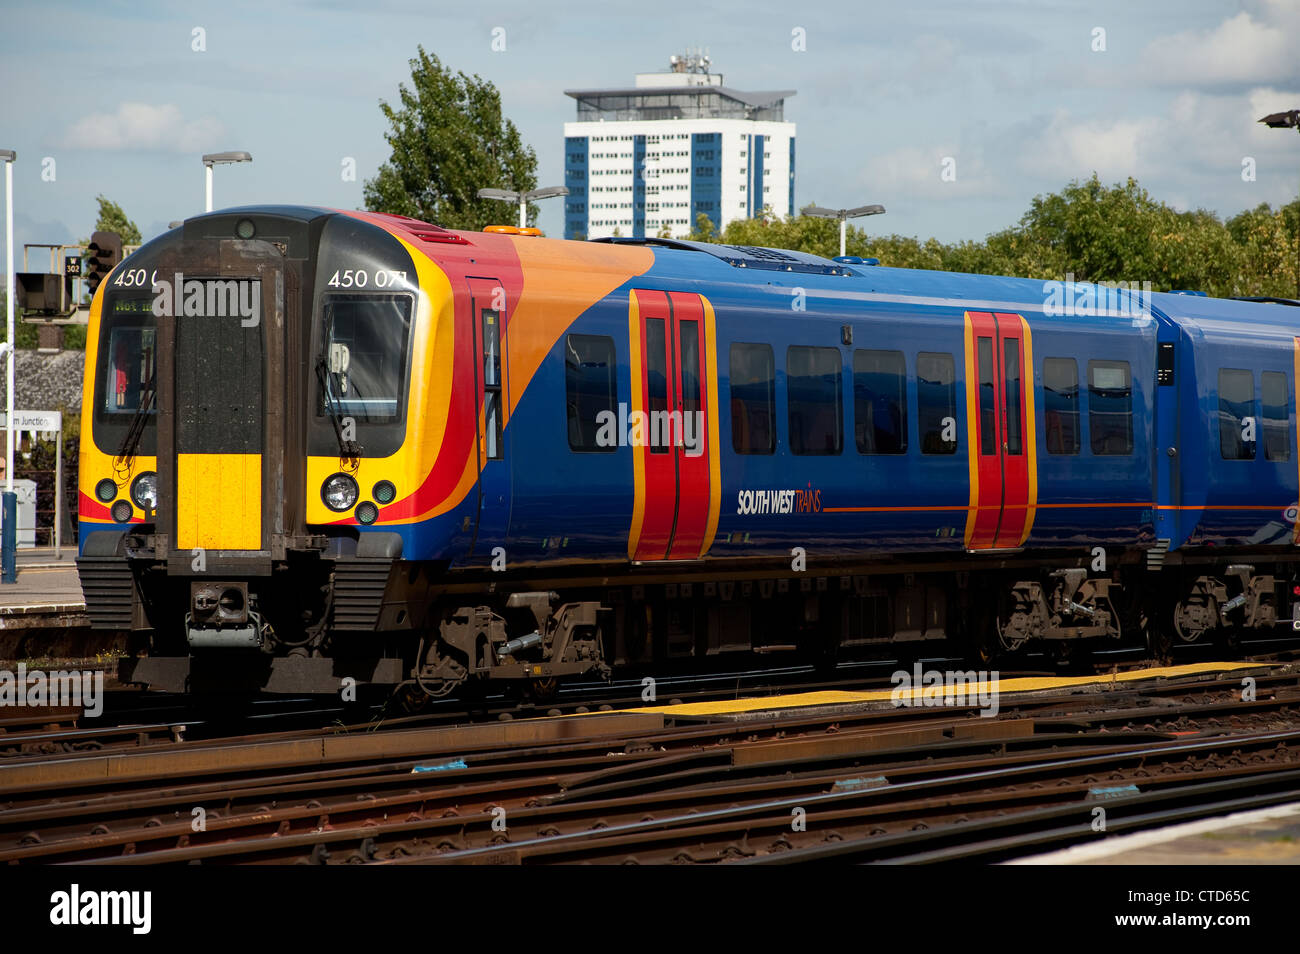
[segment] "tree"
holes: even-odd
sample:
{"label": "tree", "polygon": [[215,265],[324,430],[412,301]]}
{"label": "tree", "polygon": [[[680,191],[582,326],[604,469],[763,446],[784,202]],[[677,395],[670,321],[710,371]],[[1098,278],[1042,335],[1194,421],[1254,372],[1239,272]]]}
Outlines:
{"label": "tree", "polygon": [[[19,321],[20,311],[15,304],[15,336],[17,349],[35,349],[38,345],[38,331],[36,326]],[[0,286],[0,342],[7,341],[7,304],[6,289]],[[0,368],[3,368],[3,362],[0,362]]]}
{"label": "tree", "polygon": [[[1062,281],[1069,275],[1079,282],[1150,282],[1153,290],[1196,289],[1214,296],[1261,295],[1291,297],[1300,285],[1300,199],[1276,211],[1264,204],[1224,222],[1206,210],[1179,212],[1152,197],[1133,180],[1105,187],[1095,174],[1086,181],[1072,181],[1059,192],[1035,198],[1016,226],[990,234],[983,241],[963,241],[951,244],[896,235],[872,236],[850,223],[846,231],[846,254],[878,258],[884,265]],[[702,213],[690,237],[694,240],[793,249],[831,258],[838,254],[838,222],[802,214],[783,221],[765,209],[762,218],[734,220],[719,233]]]}
{"label": "tree", "polygon": [[[454,74],[420,46],[417,57],[411,60],[411,87],[399,85],[400,109],[381,100],[380,109],[392,127],[384,136],[391,149],[391,157],[363,187],[367,210],[406,215],[450,228],[478,230],[490,224],[514,220],[513,214],[501,201],[476,198],[478,189],[489,187],[525,191],[537,188],[536,155],[532,147],[524,145],[516,126],[502,115],[500,94],[491,82],[459,72]],[[536,208],[529,206],[528,221],[535,222]]]}
{"label": "tree", "polygon": [[1275,211],[1266,203],[1245,211],[1228,220],[1225,226],[1242,252],[1244,270],[1251,280],[1252,294],[1282,297],[1300,296],[1300,212],[1300,198]]}
{"label": "tree", "polygon": [[124,245],[137,245],[142,243],[141,233],[135,223],[129,220],[120,206],[102,195],[98,195],[97,199],[99,211],[94,231],[112,231],[119,234]]}

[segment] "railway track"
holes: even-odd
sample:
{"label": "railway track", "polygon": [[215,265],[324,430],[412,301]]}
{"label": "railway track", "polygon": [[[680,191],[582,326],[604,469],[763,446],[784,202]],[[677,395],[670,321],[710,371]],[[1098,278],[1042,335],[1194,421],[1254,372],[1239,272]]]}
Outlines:
{"label": "railway track", "polygon": [[[88,861],[123,863],[601,862],[704,863],[773,858],[831,860],[831,846],[853,843],[845,860],[881,860],[929,851],[978,851],[951,833],[989,831],[984,843],[1015,836],[1025,845],[1101,803],[1135,825],[1132,798],[1177,790],[1187,796],[1151,810],[1192,812],[1202,790],[1189,787],[1219,781],[1239,784],[1241,797],[1284,798],[1300,766],[1300,678],[1291,670],[1256,674],[1256,699],[1243,702],[1240,675],[1120,685],[1101,692],[1028,694],[1005,700],[998,719],[980,718],[975,708],[774,712],[721,722],[620,714],[445,726],[350,727],[237,739],[159,743],[140,751],[17,758],[0,764],[0,862]],[[941,830],[951,834],[931,843],[914,832]],[[1024,817],[1027,828],[1009,829],[998,819]],[[1001,857],[1017,849],[987,849],[988,857]]]}

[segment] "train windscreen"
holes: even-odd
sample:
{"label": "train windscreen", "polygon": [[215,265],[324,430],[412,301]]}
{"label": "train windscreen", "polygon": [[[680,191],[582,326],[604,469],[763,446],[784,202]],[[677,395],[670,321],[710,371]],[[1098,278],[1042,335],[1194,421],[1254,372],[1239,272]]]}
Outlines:
{"label": "train windscreen", "polygon": [[398,422],[403,418],[406,401],[407,371],[411,320],[411,298],[405,295],[331,295],[324,299],[328,393],[317,407],[317,415],[326,415],[328,401],[337,413],[361,423],[381,424]]}

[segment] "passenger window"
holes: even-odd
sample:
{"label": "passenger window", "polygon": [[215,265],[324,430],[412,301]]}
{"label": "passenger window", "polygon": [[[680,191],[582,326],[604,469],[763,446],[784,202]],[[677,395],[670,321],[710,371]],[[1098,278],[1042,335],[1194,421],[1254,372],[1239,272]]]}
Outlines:
{"label": "passenger window", "polygon": [[983,457],[997,454],[996,407],[996,393],[994,383],[993,354],[992,338],[980,337],[977,343],[979,406],[980,452]]}
{"label": "passenger window", "polygon": [[917,356],[917,383],[918,427],[921,454],[954,454],[957,449],[955,363],[952,354],[920,352]]}
{"label": "passenger window", "polygon": [[1044,359],[1043,375],[1045,420],[1044,425],[1046,448],[1049,454],[1077,455],[1080,449],[1079,418],[1079,389],[1077,362],[1071,358],[1049,358]]}
{"label": "passenger window", "polygon": [[[661,318],[647,318],[646,323],[646,366],[649,421],[665,420],[669,409],[668,392],[668,370],[666,344],[666,321]],[[671,437],[665,433],[662,439],[650,439],[650,450],[651,454],[665,454],[669,452]]]}
{"label": "passenger window", "polygon": [[1218,405],[1219,433],[1221,454],[1224,460],[1254,460],[1256,456],[1256,434],[1257,422],[1255,418],[1253,372],[1245,369],[1220,369],[1218,377],[1219,400]]}
{"label": "passenger window", "polygon": [[906,396],[906,373],[903,355],[901,351],[857,350],[853,356],[855,438],[858,451],[863,454],[903,454],[907,448]]}
{"label": "passenger window", "polygon": [[1272,461],[1286,461],[1290,459],[1289,395],[1290,391],[1288,377],[1284,372],[1262,372],[1263,423],[1266,459]]}
{"label": "passenger window", "polygon": [[[571,334],[566,337],[566,409],[569,447],[575,451],[613,453],[617,448],[617,441],[599,442],[598,437],[602,425],[616,418],[617,396],[615,374],[616,363],[614,341],[611,337]],[[603,416],[606,412],[613,417]]]}
{"label": "passenger window", "polygon": [[499,312],[484,309],[482,313],[484,417],[485,427],[485,454],[488,459],[503,459],[503,422],[501,412],[501,360],[499,346]]}
{"label": "passenger window", "polygon": [[1010,455],[1022,455],[1021,427],[1020,340],[1007,338],[1004,342],[1004,361],[1003,365],[1006,418],[1006,433],[1005,437],[1006,453]]}
{"label": "passenger window", "polygon": [[842,364],[839,350],[835,348],[792,346],[787,349],[787,394],[790,449],[795,455],[836,455],[842,451]]}
{"label": "passenger window", "polygon": [[1127,361],[1095,360],[1088,362],[1090,439],[1092,454],[1104,456],[1130,455],[1133,450],[1132,395],[1130,365]]}
{"label": "passenger window", "polygon": [[773,454],[776,446],[774,396],[774,352],[769,344],[732,343],[730,350],[730,399],[733,449],[740,454]]}

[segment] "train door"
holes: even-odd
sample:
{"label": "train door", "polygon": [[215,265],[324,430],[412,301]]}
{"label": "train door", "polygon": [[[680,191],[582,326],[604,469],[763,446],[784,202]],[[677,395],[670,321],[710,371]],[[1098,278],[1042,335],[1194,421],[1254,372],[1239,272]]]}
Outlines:
{"label": "train door", "polygon": [[287,519],[284,488],[293,477],[285,470],[286,434],[284,423],[284,341],[297,331],[296,274],[284,268],[282,253],[266,242],[248,242],[236,257],[224,241],[195,239],[163,258],[154,275],[170,279],[185,268],[184,293],[177,290],[170,307],[153,306],[157,325],[157,477],[160,500],[175,501],[172,512],[157,514],[157,532],[166,543],[171,574],[268,571],[271,554],[281,545]]}
{"label": "train door", "polygon": [[1015,549],[1023,543],[1032,525],[1036,501],[1035,441],[1031,339],[1027,323],[1018,314],[970,312],[966,313],[966,347],[968,444],[970,459],[971,498],[965,535],[967,549]]}
{"label": "train door", "polygon": [[478,479],[476,529],[470,553],[475,556],[488,556],[494,547],[504,545],[508,529],[512,494],[505,424],[507,366],[506,361],[506,341],[507,305],[505,288],[500,281],[490,278],[469,278],[473,353],[477,416]]}
{"label": "train door", "polygon": [[633,522],[629,538],[629,557],[636,561],[700,559],[711,545],[720,509],[716,409],[716,353],[711,306],[699,295],[636,290],[631,293],[630,324],[632,387],[628,432],[636,466]]}

